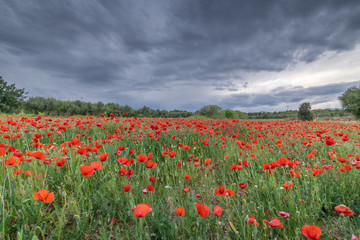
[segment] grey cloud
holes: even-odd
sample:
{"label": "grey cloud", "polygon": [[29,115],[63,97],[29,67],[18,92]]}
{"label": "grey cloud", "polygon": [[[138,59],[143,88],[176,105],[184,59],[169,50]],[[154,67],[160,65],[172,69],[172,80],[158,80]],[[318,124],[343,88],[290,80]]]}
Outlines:
{"label": "grey cloud", "polygon": [[[100,94],[93,94],[92,88],[105,93],[111,91],[123,93],[127,96],[118,100],[130,105],[147,105],[139,103],[140,93],[149,89],[166,92],[176,84],[185,84],[191,86],[212,86],[214,90],[235,91],[246,88],[251,80],[241,77],[247,74],[263,71],[270,72],[280,72],[299,62],[311,63],[328,51],[340,52],[353,49],[360,42],[360,6],[358,0],[348,1],[327,0],[311,1],[290,1],[282,0],[266,1],[222,1],[208,0],[194,1],[190,0],[178,1],[76,1],[32,1],[7,0],[0,2],[0,49],[4,56],[14,56],[13,61],[3,65],[3,72],[9,64],[31,69],[49,75],[49,81],[65,82],[73,89],[85,88],[96,100],[109,101],[118,101],[114,98],[107,98]],[[232,96],[241,104],[246,103],[251,106],[276,105],[283,101],[297,102],[317,94],[323,95],[328,91],[335,91],[336,87],[329,86],[325,89],[279,89],[270,95],[260,93],[253,95],[248,94]],[[42,85],[43,91],[34,89],[31,95],[41,95],[55,84]],[[165,106],[162,102],[153,102],[153,106]],[[21,81],[14,74],[11,82]],[[220,104],[222,100],[214,100],[213,104]],[[0,56],[0,62],[7,61]],[[32,76],[35,82],[37,76]],[[59,99],[62,93],[58,91]]]}
{"label": "grey cloud", "polygon": [[329,101],[330,100],[336,99],[351,86],[360,85],[360,81],[355,81],[344,83],[344,82],[319,86],[305,88],[301,86],[291,87],[281,87],[277,88],[270,93],[263,93],[249,94],[245,93],[237,94],[233,94],[229,97],[223,100],[222,103],[224,106],[234,108],[248,108],[262,106],[268,106],[275,107],[284,104],[300,103],[305,100],[310,102],[312,104],[316,104]]}

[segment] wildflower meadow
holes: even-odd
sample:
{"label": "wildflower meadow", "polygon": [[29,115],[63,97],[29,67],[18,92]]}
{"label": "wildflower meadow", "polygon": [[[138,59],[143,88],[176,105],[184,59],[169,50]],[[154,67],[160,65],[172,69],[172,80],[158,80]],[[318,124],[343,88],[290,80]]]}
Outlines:
{"label": "wildflower meadow", "polygon": [[357,122],[325,121],[306,122],[296,121],[247,121],[228,119],[221,120],[130,118],[114,114],[110,116],[90,117],[4,116],[0,118],[0,157],[1,161],[0,178],[1,206],[0,225],[1,239],[348,239],[356,240],[360,235],[360,126]]}

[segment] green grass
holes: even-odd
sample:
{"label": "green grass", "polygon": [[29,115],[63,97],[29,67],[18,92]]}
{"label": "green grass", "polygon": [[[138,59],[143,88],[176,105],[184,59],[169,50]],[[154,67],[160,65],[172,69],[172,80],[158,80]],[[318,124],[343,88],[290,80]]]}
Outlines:
{"label": "green grass", "polygon": [[[360,170],[353,166],[351,171],[341,172],[338,168],[346,164],[330,158],[329,152],[335,150],[337,155],[352,160],[359,154],[357,145],[359,127],[353,122],[327,122],[253,121],[239,122],[226,120],[156,119],[64,118],[43,118],[37,121],[33,118],[2,117],[1,143],[7,151],[1,158],[3,164],[0,169],[1,215],[1,235],[3,239],[184,239],[306,239],[301,233],[302,225],[316,225],[322,229],[321,239],[351,239],[351,234],[360,235],[360,201]],[[5,160],[14,154],[8,150],[8,146],[13,146],[24,154],[28,151],[43,151],[48,159],[54,158],[51,163],[47,164],[30,156],[23,156],[33,161],[23,162],[18,166],[4,166]],[[73,145],[65,156],[59,146],[73,138],[81,139],[81,145],[103,141],[98,151],[85,156],[79,155]],[[263,164],[278,160],[281,156],[302,162],[295,170],[300,172],[299,178],[290,177],[290,166],[279,166],[270,174],[262,168]],[[110,153],[108,160],[103,162],[103,169],[96,171],[92,177],[83,177],[79,166],[98,160],[98,155],[103,152]],[[46,189],[55,194],[55,199],[50,203],[44,203],[34,199],[32,194],[41,189]],[[140,203],[150,203],[152,211],[143,218],[135,218],[132,207]],[[144,162],[137,163],[136,155],[151,153],[158,167],[149,169]],[[312,176],[311,168],[318,164],[321,169],[322,163],[335,166],[317,176]],[[348,205],[355,214],[349,217],[339,213],[333,208],[340,204]],[[196,203],[205,204],[210,208],[210,215],[204,218],[199,215],[195,207]],[[215,196],[215,190],[221,186],[234,190],[236,196]],[[285,225],[279,229],[272,228],[262,221],[271,220],[276,217]],[[134,158],[135,162],[128,167],[117,162],[118,157]],[[230,166],[244,160],[250,164],[241,170],[229,170]],[[328,147],[324,142],[325,134],[335,137],[337,144]],[[118,174],[120,168],[134,169],[130,179]],[[43,147],[33,147],[32,137],[38,133],[43,135],[39,140]],[[55,167],[56,158],[68,157],[63,167]],[[334,132],[349,133],[350,141],[343,141]],[[260,226],[246,224],[249,216],[254,216]],[[214,215],[213,210],[217,204],[224,210],[221,216]],[[175,211],[177,207],[185,207],[185,215],[179,218]],[[67,121],[70,128],[60,134],[56,132]],[[176,153],[175,157],[160,154],[168,148]],[[287,180],[295,184],[289,191],[282,187]],[[280,211],[291,213],[287,220],[276,215]],[[22,134],[21,138],[3,139],[3,135]],[[156,190],[143,194],[148,184],[153,184]],[[125,147],[120,156],[114,154],[119,146]],[[314,158],[308,160],[307,155],[313,150],[317,151]],[[14,169],[23,169],[24,173],[13,176]],[[312,147],[305,146],[301,141],[313,141]],[[239,183],[248,183],[248,189],[240,189]],[[190,146],[190,150],[183,150],[178,143]],[[124,185],[131,185],[131,191],[123,192]],[[34,175],[27,178],[24,171],[32,171]],[[282,147],[275,145],[277,139],[282,139]],[[324,129],[329,131],[318,136],[316,132]],[[199,158],[199,167],[194,166],[194,158]],[[213,160],[208,166],[204,164],[206,158]],[[183,193],[183,187],[190,187],[190,192]],[[148,181],[151,176],[158,178],[155,182]],[[46,135],[48,131],[53,133],[52,140]],[[134,149],[135,155],[129,155],[129,149]],[[12,119],[17,125],[11,125],[7,121]],[[192,175],[189,180],[184,179],[185,174]],[[240,150],[237,140],[244,143]],[[31,126],[31,122],[37,122],[37,127]],[[252,145],[251,149],[246,149],[246,144]],[[257,157],[251,157],[250,153],[255,153]],[[188,162],[189,156],[193,156],[192,161]],[[154,131],[150,126],[158,126]],[[103,122],[102,128],[96,125]],[[238,133],[237,139],[231,136]],[[206,138],[208,145],[202,143]],[[171,141],[173,134],[177,138]],[[179,161],[183,165],[178,168]],[[155,138],[149,137],[150,132]]]}

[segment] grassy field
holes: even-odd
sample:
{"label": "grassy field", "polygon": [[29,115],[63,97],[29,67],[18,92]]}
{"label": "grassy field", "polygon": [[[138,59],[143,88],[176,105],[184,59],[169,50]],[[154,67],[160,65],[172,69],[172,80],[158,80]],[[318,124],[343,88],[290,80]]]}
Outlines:
{"label": "grassy field", "polygon": [[2,165],[0,171],[1,211],[0,238],[7,239],[223,239],[352,239],[352,235],[360,237],[360,205],[359,124],[355,122],[244,121],[234,120],[159,119],[78,117],[63,118],[45,117],[8,117],[0,118],[0,153]]}

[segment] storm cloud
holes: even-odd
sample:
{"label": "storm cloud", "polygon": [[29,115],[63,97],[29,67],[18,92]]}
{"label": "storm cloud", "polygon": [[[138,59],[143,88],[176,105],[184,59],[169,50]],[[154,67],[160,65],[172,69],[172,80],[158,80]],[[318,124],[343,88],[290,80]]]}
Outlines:
{"label": "storm cloud", "polygon": [[[349,76],[348,62],[360,65],[360,58],[351,53],[358,52],[360,39],[360,4],[358,0],[348,1],[327,0],[311,1],[288,1],[284,0],[242,1],[189,0],[167,1],[94,1],[35,1],[5,0],[0,2],[0,74],[7,81],[27,90],[30,96],[55,97],[59,99],[80,99],[93,102],[116,102],[122,105],[126,104],[136,108],[145,105],[156,108],[172,109],[177,108],[193,111],[207,104],[217,104],[224,108],[242,109],[247,111],[268,110],[285,110],[286,106],[296,107],[304,100],[321,107],[338,107],[337,97],[347,88],[359,83],[358,71]],[[336,67],[337,71],[330,81],[317,77],[316,72],[326,73]],[[305,72],[313,79],[306,84],[294,79]],[[340,64],[333,63],[334,68],[326,67],[333,58]],[[290,77],[280,85],[279,79]],[[259,78],[264,72],[268,77]]]}

